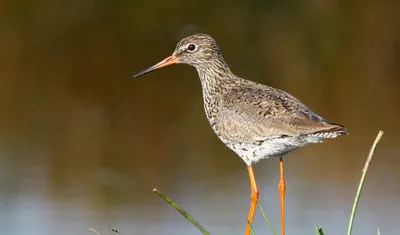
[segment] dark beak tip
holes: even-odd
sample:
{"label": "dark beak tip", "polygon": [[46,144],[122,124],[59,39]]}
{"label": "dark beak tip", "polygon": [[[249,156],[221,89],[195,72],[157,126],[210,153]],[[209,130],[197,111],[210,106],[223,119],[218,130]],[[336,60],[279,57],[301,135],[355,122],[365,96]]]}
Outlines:
{"label": "dark beak tip", "polygon": [[131,77],[134,79],[135,79],[152,71],[154,70],[150,68],[148,69],[147,69],[136,74]]}

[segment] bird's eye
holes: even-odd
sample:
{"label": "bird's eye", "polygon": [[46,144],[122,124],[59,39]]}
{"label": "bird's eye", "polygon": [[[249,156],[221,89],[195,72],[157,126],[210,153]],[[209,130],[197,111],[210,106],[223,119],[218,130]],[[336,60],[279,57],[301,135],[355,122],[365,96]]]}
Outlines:
{"label": "bird's eye", "polygon": [[189,44],[187,48],[188,48],[188,50],[192,52],[196,50],[196,45],[194,44]]}

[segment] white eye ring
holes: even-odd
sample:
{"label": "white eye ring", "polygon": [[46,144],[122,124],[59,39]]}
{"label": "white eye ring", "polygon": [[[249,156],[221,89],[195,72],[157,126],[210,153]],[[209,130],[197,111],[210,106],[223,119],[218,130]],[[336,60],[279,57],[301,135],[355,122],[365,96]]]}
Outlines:
{"label": "white eye ring", "polygon": [[187,46],[187,50],[190,52],[194,52],[197,48],[197,46],[195,44],[191,43]]}

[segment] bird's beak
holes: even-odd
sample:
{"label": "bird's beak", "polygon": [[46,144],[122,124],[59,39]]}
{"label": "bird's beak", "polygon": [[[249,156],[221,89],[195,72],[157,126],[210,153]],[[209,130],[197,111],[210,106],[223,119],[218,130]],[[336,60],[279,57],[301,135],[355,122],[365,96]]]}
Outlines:
{"label": "bird's beak", "polygon": [[136,78],[143,75],[151,72],[157,69],[165,67],[170,65],[178,63],[177,62],[177,57],[173,55],[172,55],[158,63],[145,70],[142,71],[134,75],[133,78]]}

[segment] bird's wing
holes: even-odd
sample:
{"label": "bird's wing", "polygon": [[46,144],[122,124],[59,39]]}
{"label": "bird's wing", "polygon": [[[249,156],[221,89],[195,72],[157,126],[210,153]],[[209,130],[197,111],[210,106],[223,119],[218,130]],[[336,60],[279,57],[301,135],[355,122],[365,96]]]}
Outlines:
{"label": "bird's wing", "polygon": [[220,109],[217,115],[219,132],[222,136],[232,141],[257,141],[272,137],[285,136],[298,136],[298,135],[332,131],[343,128],[342,126],[327,121],[313,112],[293,96],[281,90],[261,85],[256,85],[249,87],[235,88],[222,96]]}

